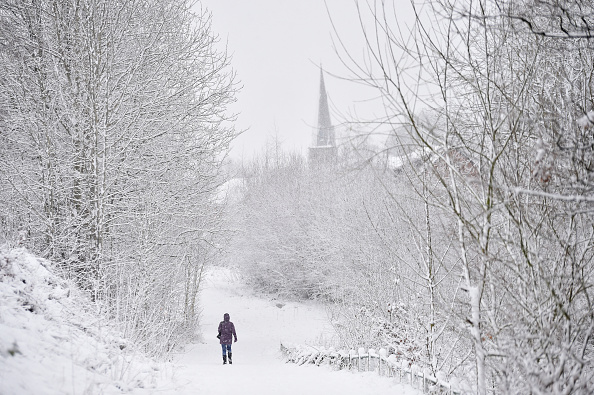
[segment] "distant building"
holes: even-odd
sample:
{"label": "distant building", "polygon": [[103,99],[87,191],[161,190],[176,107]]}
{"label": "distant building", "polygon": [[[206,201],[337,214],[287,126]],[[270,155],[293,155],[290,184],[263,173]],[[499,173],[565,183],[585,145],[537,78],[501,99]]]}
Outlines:
{"label": "distant building", "polygon": [[320,91],[318,111],[318,124],[313,138],[312,145],[309,149],[309,155],[308,159],[310,167],[317,168],[329,167],[336,162],[337,154],[336,140],[334,128],[331,121],[326,90],[323,76],[323,72],[320,68]]}

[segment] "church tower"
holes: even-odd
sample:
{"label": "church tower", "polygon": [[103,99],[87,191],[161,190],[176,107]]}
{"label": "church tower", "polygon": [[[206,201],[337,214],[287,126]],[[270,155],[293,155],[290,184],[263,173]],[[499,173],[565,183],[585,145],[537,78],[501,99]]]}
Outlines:
{"label": "church tower", "polygon": [[335,137],[335,132],[331,122],[327,96],[322,69],[320,69],[320,92],[318,110],[318,124],[313,138],[312,145],[309,149],[309,166],[317,168],[324,167],[328,167],[336,161],[337,151]]}

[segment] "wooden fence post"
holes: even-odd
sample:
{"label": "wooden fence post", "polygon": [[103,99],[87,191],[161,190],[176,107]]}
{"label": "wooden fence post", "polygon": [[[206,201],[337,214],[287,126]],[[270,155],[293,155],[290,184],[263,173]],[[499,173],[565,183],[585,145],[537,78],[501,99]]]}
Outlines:
{"label": "wooden fence post", "polygon": [[[388,367],[387,360],[387,352],[384,348],[380,348],[379,353],[379,374],[381,377],[381,366],[382,360],[383,358],[386,366],[387,367]],[[385,375],[388,376],[388,374]]]}
{"label": "wooden fence post", "polygon": [[395,370],[397,367],[397,359],[395,355],[393,354],[387,358],[387,360],[389,368],[390,377],[394,377],[396,376],[396,372]]}
{"label": "wooden fence post", "polygon": [[[364,365],[361,363],[365,352],[365,349],[361,347],[361,348],[358,349],[358,357],[359,367],[358,371],[361,371],[361,368],[365,369]],[[361,366],[362,364],[363,366]],[[365,371],[364,369],[363,371]]]}
{"label": "wooden fence post", "polygon": [[422,376],[420,376],[421,382],[422,380],[423,393],[427,392],[426,391],[426,389],[425,389],[428,384],[428,381],[426,373],[424,369],[418,373],[422,374]]}
{"label": "wooden fence post", "polygon": [[[355,350],[351,349],[349,353],[349,357],[350,365],[351,367],[348,369],[351,370],[353,369],[353,366],[352,366],[354,363],[356,353]],[[359,367],[357,362],[357,370],[359,370]]]}

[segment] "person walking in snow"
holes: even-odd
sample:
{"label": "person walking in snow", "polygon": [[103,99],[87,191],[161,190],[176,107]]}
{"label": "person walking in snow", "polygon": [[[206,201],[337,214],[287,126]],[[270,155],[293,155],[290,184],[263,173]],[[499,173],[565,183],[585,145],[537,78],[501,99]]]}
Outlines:
{"label": "person walking in snow", "polygon": [[232,352],[231,348],[233,337],[235,342],[237,342],[237,337],[234,325],[230,320],[230,316],[227,312],[224,315],[224,320],[220,322],[218,329],[218,333],[217,338],[219,338],[222,348],[223,364],[227,364],[227,353],[228,355],[229,364],[232,364]]}

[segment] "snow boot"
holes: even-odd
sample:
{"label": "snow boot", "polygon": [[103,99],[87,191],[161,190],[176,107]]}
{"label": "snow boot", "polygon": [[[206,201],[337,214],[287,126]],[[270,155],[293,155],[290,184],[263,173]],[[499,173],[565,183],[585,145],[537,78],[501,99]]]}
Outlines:
{"label": "snow boot", "polygon": [[223,364],[227,364],[227,356],[225,355],[223,355]]}
{"label": "snow boot", "polygon": [[232,353],[229,352],[228,355],[229,364],[232,364]]}

